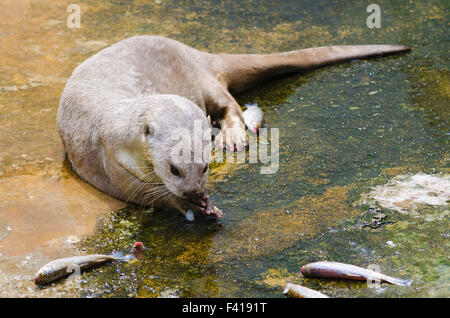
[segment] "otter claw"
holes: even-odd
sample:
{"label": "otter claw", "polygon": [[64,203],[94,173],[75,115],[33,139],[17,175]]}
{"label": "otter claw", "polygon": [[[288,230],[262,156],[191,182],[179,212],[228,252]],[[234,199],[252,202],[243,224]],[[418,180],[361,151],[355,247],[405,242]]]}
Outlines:
{"label": "otter claw", "polygon": [[223,215],[223,212],[221,210],[214,206],[214,214],[215,214],[217,219],[221,219]]}
{"label": "otter claw", "polygon": [[217,219],[221,219],[223,215],[222,211],[215,206],[213,205],[211,201],[209,201],[208,204],[207,208],[205,213],[208,215],[215,215]]}
{"label": "otter claw", "polygon": [[243,125],[235,124],[233,126],[224,124],[222,129],[220,133],[216,137],[214,142],[217,148],[225,150],[231,152],[239,152],[246,148],[247,138],[246,133]]}

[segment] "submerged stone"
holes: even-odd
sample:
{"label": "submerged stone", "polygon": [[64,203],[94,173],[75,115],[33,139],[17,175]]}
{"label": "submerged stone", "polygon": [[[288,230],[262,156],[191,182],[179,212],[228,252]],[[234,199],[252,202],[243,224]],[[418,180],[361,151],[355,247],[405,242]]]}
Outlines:
{"label": "submerged stone", "polygon": [[368,194],[368,197],[373,199],[381,206],[388,209],[395,210],[401,213],[407,213],[416,210],[421,206],[427,205],[434,206],[447,206],[450,198],[450,175],[437,175],[417,174],[415,175],[401,175],[394,178],[386,184],[377,186]]}

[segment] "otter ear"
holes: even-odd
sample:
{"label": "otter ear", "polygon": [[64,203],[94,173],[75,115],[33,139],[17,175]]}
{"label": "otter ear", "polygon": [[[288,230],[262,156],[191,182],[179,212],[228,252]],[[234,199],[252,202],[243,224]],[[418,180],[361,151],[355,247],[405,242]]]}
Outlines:
{"label": "otter ear", "polygon": [[149,124],[145,124],[143,130],[144,128],[144,133],[145,137],[152,136],[153,136],[155,132],[155,128],[152,124],[148,123]]}
{"label": "otter ear", "polygon": [[208,123],[210,128],[212,128],[211,121],[211,116],[209,115],[208,114],[207,119]]}

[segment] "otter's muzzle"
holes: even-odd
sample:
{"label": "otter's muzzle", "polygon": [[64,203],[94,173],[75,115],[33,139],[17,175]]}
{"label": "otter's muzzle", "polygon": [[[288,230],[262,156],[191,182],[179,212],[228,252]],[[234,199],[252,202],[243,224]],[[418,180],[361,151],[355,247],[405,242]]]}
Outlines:
{"label": "otter's muzzle", "polygon": [[207,191],[204,192],[192,191],[182,193],[188,198],[188,200],[204,208],[207,206],[209,195]]}

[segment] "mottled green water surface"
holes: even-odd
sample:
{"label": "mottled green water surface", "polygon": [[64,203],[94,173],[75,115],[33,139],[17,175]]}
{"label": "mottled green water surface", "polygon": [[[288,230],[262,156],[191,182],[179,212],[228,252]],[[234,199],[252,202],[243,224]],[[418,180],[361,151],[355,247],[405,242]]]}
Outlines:
{"label": "mottled green water surface", "polygon": [[[116,263],[85,273],[77,295],[100,297],[123,296],[152,297],[283,297],[279,287],[285,282],[299,283],[336,297],[411,297],[450,296],[449,231],[448,207],[419,207],[414,216],[371,205],[361,199],[373,186],[385,183],[396,175],[422,173],[441,175],[449,173],[449,140],[448,1],[377,1],[381,8],[381,29],[369,29],[366,25],[366,1],[200,1],[136,0],[80,1],[82,12],[82,28],[78,30],[61,29],[59,36],[66,41],[99,41],[109,44],[137,34],[154,34],[168,36],[201,50],[232,53],[265,53],[336,44],[401,44],[411,46],[413,52],[396,56],[351,62],[274,80],[236,97],[241,104],[256,102],[265,111],[266,127],[280,128],[280,169],[275,175],[261,175],[261,164],[218,165],[211,170],[210,185],[214,202],[225,214],[221,221],[199,220],[190,224],[177,214],[129,207],[106,215],[99,220],[96,232],[80,242],[78,246],[84,252],[128,252],[135,241],[142,241],[147,248],[144,259],[124,263]],[[317,260],[335,260],[362,266],[377,265],[385,274],[413,280],[411,287],[384,286],[370,289],[365,283],[327,281],[301,278],[300,265]],[[97,50],[92,45],[80,45],[61,59],[61,76],[68,78],[75,66]],[[63,85],[59,84],[58,89],[44,92],[55,106]],[[373,223],[373,217],[384,213],[383,221]],[[64,13],[65,3],[58,2],[58,10]],[[47,1],[39,1],[33,5],[42,7]],[[425,219],[416,215],[435,215]],[[56,135],[49,143],[58,143]]]}
{"label": "mottled green water surface", "polygon": [[[412,46],[412,52],[404,55],[351,62],[276,80],[258,87],[237,97],[240,103],[258,102],[265,112],[267,126],[280,128],[280,169],[275,175],[260,175],[260,164],[225,165],[213,169],[211,185],[215,202],[226,214],[220,222],[200,220],[189,224],[181,216],[160,211],[127,208],[102,221],[98,231],[80,245],[88,250],[106,252],[129,249],[134,241],[143,241],[147,248],[145,259],[127,264],[117,264],[85,275],[83,296],[178,296],[211,297],[224,296],[253,297],[282,297],[279,286],[285,282],[297,282],[336,297],[450,296],[449,231],[448,207],[419,207],[418,214],[440,215],[426,220],[356,202],[375,185],[384,183],[396,175],[423,172],[431,174],[448,173],[449,103],[447,7],[444,1],[378,1],[382,11],[382,28],[369,30],[366,25],[366,1],[316,1],[161,1],[147,3],[142,1],[105,3],[105,8],[90,15],[93,27],[86,32],[102,32],[104,36],[119,37],[150,33],[167,35],[200,49],[216,52],[270,52],[333,44],[393,43]],[[300,265],[317,260],[334,260],[365,266],[375,264],[386,274],[413,280],[411,287],[383,286],[379,288],[367,288],[366,283],[338,282],[302,278],[299,272]],[[373,224],[373,217],[382,212],[384,221]]]}

